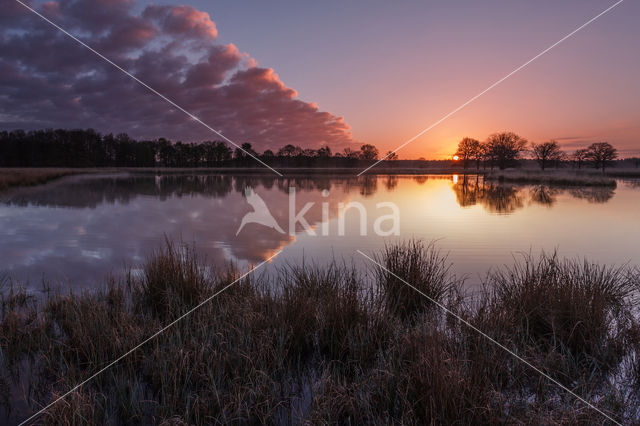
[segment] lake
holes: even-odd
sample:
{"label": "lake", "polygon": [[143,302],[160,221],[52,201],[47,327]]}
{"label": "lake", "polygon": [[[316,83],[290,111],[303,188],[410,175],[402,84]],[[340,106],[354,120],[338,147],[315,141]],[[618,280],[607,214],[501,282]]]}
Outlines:
{"label": "lake", "polygon": [[[35,290],[41,288],[43,280],[55,287],[79,289],[90,288],[105,282],[109,274],[120,275],[130,266],[135,271],[166,238],[194,245],[215,266],[231,261],[245,269],[282,250],[272,265],[303,262],[321,264],[336,259],[352,263],[359,268],[371,268],[371,264],[356,252],[376,253],[390,242],[415,238],[432,241],[448,256],[456,275],[466,276],[468,286],[477,286],[491,268],[511,263],[523,253],[557,250],[561,256],[578,257],[609,264],[640,264],[640,186],[637,181],[618,181],[617,188],[540,186],[491,183],[472,175],[416,175],[351,177],[305,176],[277,178],[267,175],[116,174],[72,176],[41,186],[15,190],[0,195],[0,274]],[[280,230],[249,222],[238,232],[243,216],[253,211],[244,188],[250,188],[267,207]],[[374,231],[376,220],[380,219],[380,228],[388,234],[393,230],[392,206],[397,207],[398,235],[377,235]],[[306,229],[300,221],[289,231],[289,219],[306,207],[303,216],[310,226]],[[349,203],[361,206],[340,212]],[[291,201],[290,187],[295,187],[295,201]]]}

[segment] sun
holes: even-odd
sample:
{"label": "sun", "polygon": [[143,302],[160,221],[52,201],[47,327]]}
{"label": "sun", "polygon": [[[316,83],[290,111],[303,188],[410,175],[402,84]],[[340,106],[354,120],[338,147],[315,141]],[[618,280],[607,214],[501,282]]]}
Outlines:
{"label": "sun", "polygon": [[454,155],[453,158],[454,161],[458,161],[459,160],[459,156],[458,155]]}

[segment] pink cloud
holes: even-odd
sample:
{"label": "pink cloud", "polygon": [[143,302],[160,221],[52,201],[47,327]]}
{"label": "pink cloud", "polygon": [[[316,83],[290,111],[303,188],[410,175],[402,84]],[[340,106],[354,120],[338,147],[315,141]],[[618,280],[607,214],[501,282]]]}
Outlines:
{"label": "pink cloud", "polygon": [[[215,41],[218,34],[216,26],[208,14],[187,6],[149,6],[139,15],[132,11],[133,3],[127,0],[62,0],[44,4],[41,9],[63,27],[79,34],[82,39],[160,92],[237,142],[252,142],[257,149],[277,148],[289,143],[316,148],[326,144],[338,148],[353,143],[349,127],[342,118],[320,110],[316,104],[298,99],[296,91],[282,82],[274,69],[259,67],[255,60],[232,44],[222,44]],[[0,82],[0,127],[7,129],[53,127],[92,127],[103,132],[127,132],[137,138],[167,137],[185,141],[214,140],[216,136],[102,60],[27,11],[12,9],[13,19],[0,28],[0,69],[8,77]]]}
{"label": "pink cloud", "polygon": [[215,23],[210,18],[208,13],[199,11],[190,6],[157,6],[151,5],[146,8],[143,15],[157,20],[163,33],[188,37],[217,39],[218,34]]}

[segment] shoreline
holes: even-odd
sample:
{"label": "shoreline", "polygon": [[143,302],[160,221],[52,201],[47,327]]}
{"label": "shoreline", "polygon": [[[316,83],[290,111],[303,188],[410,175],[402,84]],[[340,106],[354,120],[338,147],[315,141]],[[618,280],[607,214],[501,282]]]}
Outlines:
{"label": "shoreline", "polygon": [[[398,167],[380,166],[366,172],[361,177],[396,175],[453,175],[484,176],[487,180],[511,183],[583,186],[616,186],[615,178],[640,178],[640,169],[621,169],[608,171],[604,174],[596,170],[590,169],[573,170],[569,169],[558,169],[542,171],[538,169],[525,168],[501,170],[489,170],[463,169],[459,167]],[[251,174],[266,176],[275,174],[266,168],[256,167],[222,167],[170,168],[166,167],[150,168],[121,167],[113,168],[39,168],[0,168],[0,191],[15,188],[41,185],[66,176],[108,173],[129,173],[134,175],[157,174],[226,174],[230,175]],[[293,168],[289,167],[276,169],[284,178],[304,175],[333,176],[357,176],[363,168],[321,168],[305,167]]]}

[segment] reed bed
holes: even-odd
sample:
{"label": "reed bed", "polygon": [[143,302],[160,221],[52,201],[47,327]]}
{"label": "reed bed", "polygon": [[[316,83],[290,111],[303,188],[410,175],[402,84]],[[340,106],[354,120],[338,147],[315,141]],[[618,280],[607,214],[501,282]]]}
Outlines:
{"label": "reed bed", "polygon": [[[433,244],[411,241],[387,247],[377,258],[384,266],[457,316],[449,315],[387,272],[379,270],[372,282],[351,266],[335,262],[329,265],[292,265],[281,268],[275,278],[247,277],[43,413],[38,422],[46,424],[107,424],[338,423],[476,424],[481,423],[607,423],[606,419],[461,322],[460,318],[473,324],[580,395],[621,423],[639,422],[637,391],[640,387],[639,369],[633,365],[640,348],[640,325],[633,310],[640,274],[637,269],[607,267],[585,262],[558,259],[555,255],[528,256],[509,269],[498,269],[487,276],[484,292],[465,298],[461,281],[449,274],[447,260]],[[213,272],[191,247],[168,242],[148,259],[141,275],[128,274],[122,281],[110,280],[102,290],[77,294],[52,294],[39,299],[7,285],[0,303],[0,388],[6,423],[18,422],[73,387],[236,278],[234,268]]]}

